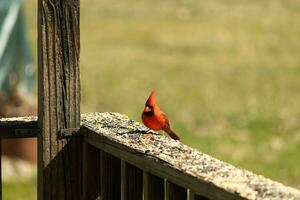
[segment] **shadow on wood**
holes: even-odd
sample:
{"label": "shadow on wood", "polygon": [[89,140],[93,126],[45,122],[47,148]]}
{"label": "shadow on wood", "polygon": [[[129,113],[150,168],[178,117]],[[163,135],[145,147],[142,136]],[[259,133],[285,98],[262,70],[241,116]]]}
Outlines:
{"label": "shadow on wood", "polygon": [[[45,166],[41,173],[43,182],[37,187],[43,187],[43,200],[53,200],[51,199],[60,200],[72,200],[81,199],[82,189],[82,160],[81,162],[82,154],[82,142],[81,138],[76,136],[59,142],[60,149],[57,153],[55,157],[51,159],[50,163]],[[74,165],[73,163],[78,163],[78,165]]]}

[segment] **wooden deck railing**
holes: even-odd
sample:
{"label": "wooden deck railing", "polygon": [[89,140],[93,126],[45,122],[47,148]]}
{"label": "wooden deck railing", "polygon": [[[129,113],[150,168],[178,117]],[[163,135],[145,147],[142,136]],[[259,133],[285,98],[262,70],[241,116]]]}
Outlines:
{"label": "wooden deck railing", "polygon": [[[299,191],[257,175],[245,170],[237,168],[204,154],[181,143],[149,131],[142,125],[123,115],[112,113],[96,113],[81,116],[81,127],[80,123],[80,71],[79,67],[80,37],[79,21],[80,5],[79,0],[62,1],[38,0],[38,119],[34,117],[0,119],[0,143],[2,138],[38,137],[38,200],[93,200],[97,199],[106,200],[181,200],[218,199],[222,200],[231,199],[289,199],[300,200],[300,195]],[[0,186],[0,200],[1,200],[1,184]]]}
{"label": "wooden deck railing", "polygon": [[[94,113],[82,115],[81,127],[77,133],[77,137],[82,137],[83,149],[83,157],[82,199],[121,200],[182,200],[186,199],[195,200],[214,199],[218,200],[235,199],[300,199],[300,191],[242,169],[238,168],[207,155],[174,140],[151,131],[141,124],[130,119],[126,116],[116,113]],[[0,129],[1,137],[8,138],[8,137],[33,136],[37,133],[35,117],[22,118],[0,119]]]}

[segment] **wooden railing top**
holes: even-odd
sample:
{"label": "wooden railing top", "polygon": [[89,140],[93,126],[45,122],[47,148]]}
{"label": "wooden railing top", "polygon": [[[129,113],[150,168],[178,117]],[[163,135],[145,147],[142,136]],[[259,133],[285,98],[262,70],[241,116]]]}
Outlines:
{"label": "wooden railing top", "polygon": [[[213,199],[293,199],[297,200],[300,199],[300,191],[243,169],[238,168],[200,152],[183,144],[182,143],[148,130],[145,126],[128,118],[127,116],[116,113],[110,113],[95,113],[82,115],[82,125],[79,132],[83,135],[84,141],[128,162],[144,170],[169,180],[177,184],[190,189],[194,192]],[[0,137],[5,138],[23,137],[27,135],[33,137],[37,135],[37,117],[21,117],[19,118],[4,118],[0,119]]]}
{"label": "wooden railing top", "polygon": [[[148,130],[145,126],[128,118],[127,116],[116,113],[110,113],[95,113],[83,115],[82,121],[83,125],[81,130],[84,135],[87,142],[108,152],[149,172],[168,179],[180,185],[213,199],[300,199],[300,191],[255,174],[244,169],[240,169],[187,146],[182,143]],[[151,136],[146,134],[148,133],[155,133]]]}
{"label": "wooden railing top", "polygon": [[0,138],[19,138],[32,137],[36,137],[37,135],[37,117],[35,116],[30,116],[28,117],[20,117],[4,118],[0,118]]}

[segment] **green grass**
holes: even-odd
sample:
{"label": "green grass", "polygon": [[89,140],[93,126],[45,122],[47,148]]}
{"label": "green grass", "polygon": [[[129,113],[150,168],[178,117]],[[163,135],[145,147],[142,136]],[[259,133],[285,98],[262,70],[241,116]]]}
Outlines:
{"label": "green grass", "polygon": [[81,56],[82,78],[82,106],[84,112],[101,111],[115,111],[125,113],[136,120],[140,120],[140,114],[145,100],[152,89],[157,90],[159,103],[169,117],[175,130],[181,134],[183,142],[200,150],[218,158],[295,187],[300,188],[300,172],[298,155],[300,150],[300,112],[299,108],[300,94],[300,60],[299,56],[300,48],[299,36],[300,32],[300,1],[239,1],[235,0],[209,1],[184,0],[151,1],[147,0],[105,1],[82,1],[81,26],[82,52]]}
{"label": "green grass", "polygon": [[[300,97],[300,44],[299,40],[300,30],[300,1],[296,0],[261,1],[257,0],[216,0],[208,1],[186,0],[168,0],[164,1],[154,0],[86,0],[81,2],[81,61],[82,83],[82,112],[111,111],[124,113],[139,121],[144,102],[152,89],[157,91],[159,104],[168,115],[174,129],[181,134],[183,142],[222,160],[266,176],[300,189],[300,111],[299,107]],[[36,42],[34,0],[26,1],[27,16],[29,23],[31,40],[35,48]]]}
{"label": "green grass", "polygon": [[3,193],[3,197],[1,197],[5,200],[32,200],[37,199],[36,196],[37,194],[36,181],[33,177],[32,179],[27,179],[23,181],[13,182],[4,182],[2,186]]}

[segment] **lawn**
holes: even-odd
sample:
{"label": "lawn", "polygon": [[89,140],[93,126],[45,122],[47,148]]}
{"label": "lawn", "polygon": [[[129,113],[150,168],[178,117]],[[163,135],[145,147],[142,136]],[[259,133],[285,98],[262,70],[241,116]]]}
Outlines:
{"label": "lawn", "polygon": [[[172,127],[182,136],[182,142],[220,159],[246,169],[300,189],[300,111],[299,107],[300,97],[300,39],[300,1],[296,0],[218,0],[207,1],[187,0],[122,0],[83,0],[81,4],[81,62],[82,84],[82,112],[111,111],[124,113],[136,120],[140,121],[140,115],[147,97],[153,89],[157,91],[159,103],[170,119]],[[36,44],[36,12],[33,0],[27,0],[25,5],[29,28],[29,35],[35,51]]]}
{"label": "lawn", "polygon": [[8,182],[4,182],[2,186],[3,192],[2,200],[32,200],[37,199],[36,197],[37,191],[36,182],[35,178],[30,178],[32,179],[27,179],[23,181],[14,182],[16,181]]}
{"label": "lawn", "polygon": [[102,111],[111,111],[122,112],[139,121],[144,102],[151,90],[156,89],[161,106],[168,115],[174,129],[182,135],[182,142],[218,158],[300,189],[300,161],[299,157],[300,145],[300,111],[299,107],[300,95],[300,40],[300,1],[247,1],[229,0],[225,1],[169,0],[164,1],[134,0],[119,1],[113,0],[91,0],[82,2],[81,23],[81,31],[82,103],[83,112]]}

